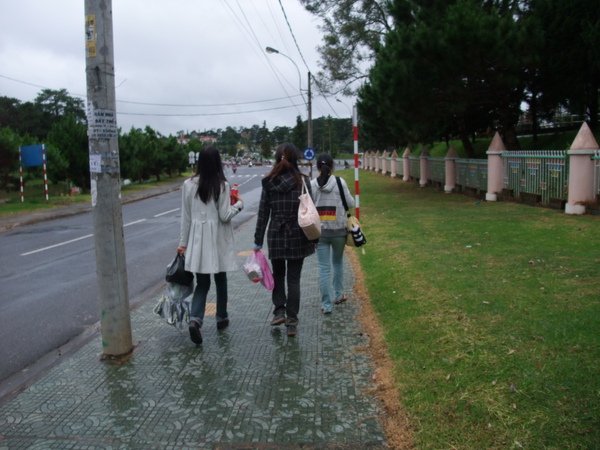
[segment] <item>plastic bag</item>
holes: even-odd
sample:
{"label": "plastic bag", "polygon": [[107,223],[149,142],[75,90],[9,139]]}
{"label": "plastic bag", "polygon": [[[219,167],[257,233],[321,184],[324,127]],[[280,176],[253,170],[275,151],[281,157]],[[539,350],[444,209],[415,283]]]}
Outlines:
{"label": "plastic bag", "polygon": [[189,322],[191,307],[191,296],[193,292],[193,284],[186,286],[176,283],[167,282],[167,295],[162,296],[159,300],[153,311],[166,320],[167,324],[172,325],[181,331],[187,327]]}
{"label": "plastic bag", "polygon": [[247,276],[249,280],[255,283],[259,282],[263,276],[261,268],[256,258],[256,252],[252,252],[252,253],[246,260],[242,267]]}
{"label": "plastic bag", "polygon": [[246,260],[242,267],[244,271],[250,280],[255,283],[261,282],[260,283],[269,290],[273,290],[274,286],[274,281],[270,267],[264,252],[260,251],[253,251],[251,255]]}
{"label": "plastic bag", "polygon": [[263,286],[269,290],[273,291],[274,285],[274,281],[272,273],[269,264],[265,255],[262,251],[257,251],[259,252],[255,252],[255,259],[258,263],[261,269],[263,275],[260,281]]}

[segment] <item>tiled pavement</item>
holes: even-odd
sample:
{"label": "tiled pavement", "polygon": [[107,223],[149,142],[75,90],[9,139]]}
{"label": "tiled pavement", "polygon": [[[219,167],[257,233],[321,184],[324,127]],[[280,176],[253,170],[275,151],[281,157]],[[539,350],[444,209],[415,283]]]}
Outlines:
{"label": "tiled pavement", "polygon": [[[232,449],[316,448],[357,449],[385,447],[385,438],[379,419],[381,413],[376,398],[368,392],[374,367],[362,349],[367,342],[357,318],[358,304],[352,299],[353,272],[346,264],[346,293],[351,300],[336,306],[332,315],[321,315],[316,254],[305,260],[302,276],[302,299],[297,337],[287,337],[284,326],[270,327],[271,310],[270,293],[262,285],[250,283],[241,270],[229,274],[230,327],[218,332],[212,317],[206,317],[203,329],[204,343],[197,347],[190,341],[187,331],[181,332],[153,313],[154,306],[163,293],[131,312],[135,350],[127,361],[118,364],[101,362],[101,340],[99,335],[36,382],[0,408],[0,449],[174,449],[197,448]],[[238,262],[242,264],[252,243],[255,220],[251,221],[237,232]],[[214,314],[214,304],[209,303],[206,312]],[[210,302],[215,300],[212,286]]]}

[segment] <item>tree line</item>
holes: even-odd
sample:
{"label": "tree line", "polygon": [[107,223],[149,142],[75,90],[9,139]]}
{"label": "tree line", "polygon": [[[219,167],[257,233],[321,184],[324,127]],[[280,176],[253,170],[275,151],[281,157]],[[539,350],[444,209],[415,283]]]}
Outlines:
{"label": "tree line", "polygon": [[322,89],[334,93],[356,94],[362,136],[377,149],[396,148],[423,143],[460,138],[469,157],[474,155],[472,140],[486,131],[499,130],[508,148],[520,149],[515,129],[520,120],[529,120],[535,138],[540,124],[551,120],[558,109],[585,117],[593,129],[597,129],[600,85],[600,3],[596,0],[380,0],[301,0],[305,8],[323,19],[324,40],[320,50],[323,70],[317,78]]}
{"label": "tree line", "polygon": [[[54,183],[66,183],[67,187],[76,186],[87,192],[90,187],[89,154],[87,131],[87,121],[83,99],[71,96],[66,89],[57,90],[43,89],[32,102],[22,102],[17,99],[4,96],[0,97],[0,190],[19,190],[19,146],[45,144],[48,162],[47,169],[48,179]],[[181,173],[189,168],[188,152],[199,152],[203,144],[197,137],[212,136],[217,139],[216,145],[225,157],[240,157],[244,152],[259,153],[265,158],[270,158],[275,147],[281,142],[290,141],[303,150],[307,145],[307,123],[298,116],[295,127],[279,127],[269,130],[265,121],[261,126],[219,129],[188,133],[178,132],[176,136],[165,136],[148,126],[144,128],[134,128],[124,133],[119,128],[119,147],[121,178],[141,182],[154,178],[159,181],[163,175],[170,177]],[[313,122],[313,132],[316,151],[329,151],[335,155],[342,150],[351,152],[353,143],[351,119],[316,118]],[[42,167],[31,167],[24,171],[24,182],[42,175]],[[191,138],[186,146],[178,142],[179,136]]]}

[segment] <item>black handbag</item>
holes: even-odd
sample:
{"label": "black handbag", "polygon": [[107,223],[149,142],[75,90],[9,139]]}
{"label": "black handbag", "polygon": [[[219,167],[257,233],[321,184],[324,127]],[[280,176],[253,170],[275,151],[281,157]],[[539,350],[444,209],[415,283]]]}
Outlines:
{"label": "black handbag", "polygon": [[183,254],[177,254],[173,261],[168,265],[167,270],[166,276],[165,278],[167,282],[179,284],[185,286],[190,286],[192,283],[194,278],[193,273],[185,270],[185,258]]}

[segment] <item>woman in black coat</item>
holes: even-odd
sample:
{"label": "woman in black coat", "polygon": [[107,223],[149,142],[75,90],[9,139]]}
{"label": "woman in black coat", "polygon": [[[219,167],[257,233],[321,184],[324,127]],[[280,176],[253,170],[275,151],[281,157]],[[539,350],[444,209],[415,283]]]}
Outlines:
{"label": "woman in black coat", "polygon": [[[314,243],[308,240],[298,224],[299,197],[302,192],[302,178],[304,177],[311,198],[310,181],[300,171],[298,167],[300,152],[293,144],[285,143],[276,148],[274,169],[262,180],[262,190],[254,240],[255,252],[262,248],[267,227],[268,256],[273,267],[274,288],[272,294],[272,300],[274,307],[271,325],[286,324],[288,336],[295,336],[298,323],[298,314],[300,302],[300,278],[304,258],[315,252]],[[287,278],[287,294],[284,286]]]}

